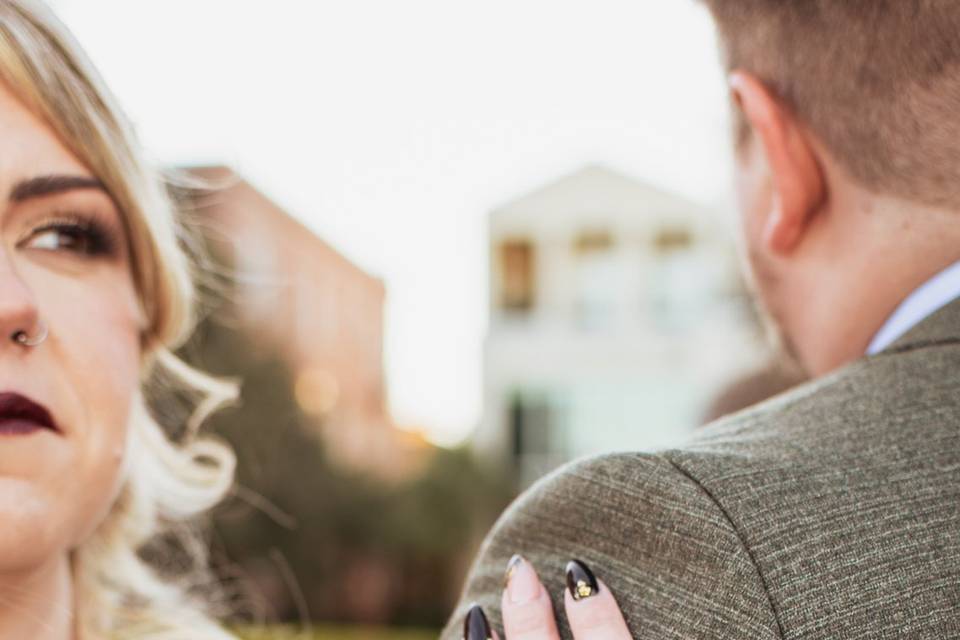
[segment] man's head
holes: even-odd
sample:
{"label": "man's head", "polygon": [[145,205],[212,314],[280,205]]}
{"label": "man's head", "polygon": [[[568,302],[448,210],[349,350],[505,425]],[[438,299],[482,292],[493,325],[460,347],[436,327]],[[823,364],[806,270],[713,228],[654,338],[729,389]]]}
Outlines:
{"label": "man's head", "polygon": [[926,279],[960,257],[960,38],[960,4],[952,0],[705,0],[716,20],[735,105],[737,176],[746,257],[761,303],[776,323],[787,349],[811,375],[821,374],[862,355],[871,337],[904,296]]}

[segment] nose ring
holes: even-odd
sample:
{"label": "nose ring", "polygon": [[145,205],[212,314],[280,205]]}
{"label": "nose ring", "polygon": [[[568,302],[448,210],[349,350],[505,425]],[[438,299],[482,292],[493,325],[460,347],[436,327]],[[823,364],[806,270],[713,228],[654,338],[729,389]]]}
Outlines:
{"label": "nose ring", "polygon": [[15,341],[26,346],[34,346],[38,345],[44,341],[48,334],[48,329],[45,323],[41,319],[40,323],[42,328],[41,333],[38,337],[31,340],[25,331],[21,329],[14,332],[11,337]]}

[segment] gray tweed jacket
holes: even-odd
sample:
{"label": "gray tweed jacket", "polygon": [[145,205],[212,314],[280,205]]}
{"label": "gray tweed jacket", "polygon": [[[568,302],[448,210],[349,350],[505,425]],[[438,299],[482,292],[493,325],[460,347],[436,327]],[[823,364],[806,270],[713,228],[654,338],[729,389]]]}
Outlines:
{"label": "gray tweed jacket", "polygon": [[[521,553],[535,564],[561,613],[565,562],[575,557],[585,560],[616,594],[634,638],[804,638],[809,639],[960,638],[960,300],[956,300],[912,328],[883,352],[862,358],[826,376],[708,425],[686,446],[653,454],[621,453],[575,461],[542,479],[512,504],[489,533],[472,568],[460,602],[441,637],[461,638],[461,621],[471,601],[484,605],[492,623],[502,630],[499,605],[504,567],[513,553]],[[561,636],[571,638],[569,627],[560,615]]]}

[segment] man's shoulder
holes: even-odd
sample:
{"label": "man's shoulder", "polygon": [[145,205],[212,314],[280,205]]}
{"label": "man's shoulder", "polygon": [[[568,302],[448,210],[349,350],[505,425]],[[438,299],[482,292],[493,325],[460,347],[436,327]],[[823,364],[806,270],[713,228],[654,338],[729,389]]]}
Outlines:
{"label": "man's shoulder", "polygon": [[[843,369],[705,427],[689,444],[661,454],[706,492],[728,519],[761,575],[779,624],[786,629],[806,629],[814,637],[838,637],[859,629],[874,638],[884,626],[879,614],[896,610],[905,622],[920,623],[917,611],[955,611],[960,593],[955,586],[960,578],[960,512],[957,508],[960,488],[960,345],[942,345],[864,358]],[[901,597],[904,591],[915,593],[916,610],[907,610]],[[944,617],[922,622],[930,629],[944,630]]]}
{"label": "man's shoulder", "polygon": [[715,421],[701,428],[688,443],[671,453],[670,459],[721,456],[728,465],[745,458],[808,459],[821,454],[840,457],[876,456],[878,444],[890,450],[926,445],[941,431],[945,420],[960,421],[960,344],[898,353],[889,352],[861,358],[829,374],[800,385],[760,403]]}
{"label": "man's shoulder", "polygon": [[892,472],[904,484],[941,481],[930,469],[960,469],[960,345],[864,357],[845,367],[706,426],[683,446],[657,452],[619,452],[585,457],[562,466],[533,485],[505,515],[504,519],[518,524],[528,512],[573,513],[588,505],[616,514],[642,513],[647,520],[672,521],[717,529],[737,529],[736,518],[731,516],[745,505],[759,513],[781,514],[784,501],[801,505],[804,492],[823,498],[825,488],[885,485]]}
{"label": "man's shoulder", "polygon": [[[679,638],[732,637],[781,638],[785,628],[811,630],[811,637],[837,637],[854,625],[871,625],[878,612],[896,606],[898,584],[922,590],[932,577],[944,585],[960,574],[951,551],[960,523],[957,489],[960,485],[960,344],[864,358],[840,370],[707,426],[683,447],[654,453],[615,453],[579,459],[542,478],[513,503],[486,538],[444,639],[459,637],[456,626],[471,602],[480,602],[497,624],[503,569],[514,552],[534,562],[559,609],[565,561],[576,556],[588,561],[617,594],[634,637]],[[935,590],[924,604],[949,610],[956,588]],[[569,630],[561,624],[561,636],[569,638]]]}
{"label": "man's shoulder", "polygon": [[[570,558],[584,559],[617,595],[628,624],[636,637],[683,638],[719,638],[733,625],[747,638],[777,638],[776,621],[755,565],[725,515],[702,488],[662,454],[633,452],[590,456],[570,462],[536,482],[504,512],[487,537],[472,568],[465,590],[442,638],[457,638],[457,624],[472,603],[482,604],[496,626],[501,621],[499,608],[504,568],[513,554],[520,553],[537,568],[558,610],[562,610],[563,567]],[[569,630],[561,619],[561,636],[570,638]]]}

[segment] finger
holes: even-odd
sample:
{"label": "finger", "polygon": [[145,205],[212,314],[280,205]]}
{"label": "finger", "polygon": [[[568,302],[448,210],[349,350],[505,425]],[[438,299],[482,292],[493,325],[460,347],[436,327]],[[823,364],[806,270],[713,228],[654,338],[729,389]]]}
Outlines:
{"label": "finger", "polygon": [[566,614],[575,640],[631,640],[631,636],[619,607],[611,591],[602,581],[597,580],[590,568],[581,561],[573,560],[567,566],[567,587],[564,598]]}
{"label": "finger", "polygon": [[502,596],[502,613],[506,640],[559,640],[552,604],[548,593],[541,583],[533,566],[520,555],[513,557],[508,565],[506,576],[507,584]]}
{"label": "finger", "polygon": [[463,640],[499,640],[499,637],[491,627],[484,611],[479,605],[474,604],[468,611],[464,619]]}

